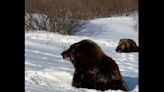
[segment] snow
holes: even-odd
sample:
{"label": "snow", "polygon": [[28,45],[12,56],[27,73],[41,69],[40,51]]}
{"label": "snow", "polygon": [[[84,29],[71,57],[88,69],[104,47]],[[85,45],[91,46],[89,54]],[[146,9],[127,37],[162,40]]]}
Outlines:
{"label": "snow", "polygon": [[[74,68],[71,62],[63,59],[61,55],[60,55],[62,51],[66,50],[70,45],[83,39],[90,39],[94,41],[99,44],[104,52],[115,60],[119,67],[123,78],[127,84],[130,92],[137,92],[139,91],[138,86],[138,53],[121,53],[115,52],[115,49],[117,45],[119,40],[123,38],[130,38],[137,42],[138,45],[138,31],[134,31],[137,29],[134,29],[135,24],[134,17],[112,17],[110,18],[101,18],[89,21],[90,22],[86,24],[81,27],[79,32],[78,32],[71,36],[65,35],[61,35],[56,33],[44,32],[46,31],[29,32],[25,33],[25,91],[28,92],[102,92],[93,89],[79,88],[75,88],[71,86],[71,83],[74,71]],[[121,90],[107,90],[104,92],[121,92]]]}

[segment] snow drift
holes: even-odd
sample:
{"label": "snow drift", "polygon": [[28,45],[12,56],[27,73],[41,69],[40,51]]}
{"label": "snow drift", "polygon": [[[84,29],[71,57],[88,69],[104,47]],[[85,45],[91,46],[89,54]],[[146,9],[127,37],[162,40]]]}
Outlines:
{"label": "snow drift", "polygon": [[[131,17],[121,17],[101,18],[89,21],[89,23],[81,27],[79,32],[75,33],[74,36],[70,36],[62,35],[55,33],[36,31],[38,32],[31,32],[25,33],[25,91],[28,92],[99,92],[99,91],[92,89],[79,88],[79,89],[72,87],[71,84],[72,79],[74,71],[74,68],[71,62],[64,60],[60,54],[63,51],[67,49],[70,45],[83,39],[90,39],[94,41],[99,44],[104,52],[115,60],[119,67],[123,78],[127,84],[130,92],[138,92],[138,53],[119,53],[115,52],[115,49],[118,43],[119,39],[124,38],[129,38],[135,40],[138,46],[138,31],[135,31],[134,26],[136,24],[133,17],[129,16]],[[107,90],[104,92],[122,92],[119,90]]]}

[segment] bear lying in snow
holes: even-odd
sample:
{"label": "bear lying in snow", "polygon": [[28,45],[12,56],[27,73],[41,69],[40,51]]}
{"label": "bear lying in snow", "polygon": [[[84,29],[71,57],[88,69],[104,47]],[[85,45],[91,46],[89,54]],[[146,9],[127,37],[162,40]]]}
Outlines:
{"label": "bear lying in snow", "polygon": [[64,59],[68,59],[71,61],[75,68],[74,76],[73,77],[72,86],[76,87],[77,88],[82,88],[95,89],[103,91],[110,89],[113,90],[120,90],[127,91],[128,89],[126,84],[123,80],[120,73],[118,65],[115,62],[111,57],[108,57],[96,43],[88,39],[86,39],[79,42],[75,43],[70,46],[70,48],[60,54],[62,55]]}
{"label": "bear lying in snow", "polygon": [[120,40],[117,47],[115,51],[118,52],[127,52],[125,53],[134,52],[138,52],[138,47],[135,42],[136,41],[131,40],[133,39],[128,39],[124,38],[126,39],[120,39]]}

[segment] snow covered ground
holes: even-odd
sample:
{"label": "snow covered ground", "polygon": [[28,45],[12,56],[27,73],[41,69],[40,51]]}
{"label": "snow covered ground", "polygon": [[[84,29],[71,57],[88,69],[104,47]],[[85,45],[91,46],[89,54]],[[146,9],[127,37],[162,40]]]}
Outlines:
{"label": "snow covered ground", "polygon": [[[70,45],[83,39],[90,39],[98,43],[106,54],[114,59],[118,65],[120,69],[123,78],[127,84],[130,92],[137,92],[139,91],[138,86],[138,53],[119,53],[115,52],[115,49],[119,40],[122,38],[130,38],[136,41],[136,42],[138,46],[138,28],[137,31],[134,28],[135,23],[133,17],[114,17],[110,18],[103,18],[92,20],[87,24],[81,27],[80,30],[82,30],[78,32],[73,36],[69,36],[57,34],[55,33],[37,31],[39,32],[31,32],[25,33],[25,91],[28,92],[101,92],[93,89],[88,89],[82,88],[78,89],[71,86],[72,77],[73,77],[74,68],[72,64],[68,61],[63,59],[60,53],[68,48],[69,48]],[[116,90],[108,90],[104,92],[121,92],[120,90],[114,91]]]}

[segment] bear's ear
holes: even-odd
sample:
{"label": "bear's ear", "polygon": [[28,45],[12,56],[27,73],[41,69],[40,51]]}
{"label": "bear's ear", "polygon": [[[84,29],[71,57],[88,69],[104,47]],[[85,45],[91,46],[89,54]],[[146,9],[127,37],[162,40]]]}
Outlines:
{"label": "bear's ear", "polygon": [[120,39],[119,43],[120,42],[124,40],[125,39]]}
{"label": "bear's ear", "polygon": [[87,40],[83,40],[78,43],[82,46],[86,46],[88,43],[88,41]]}

